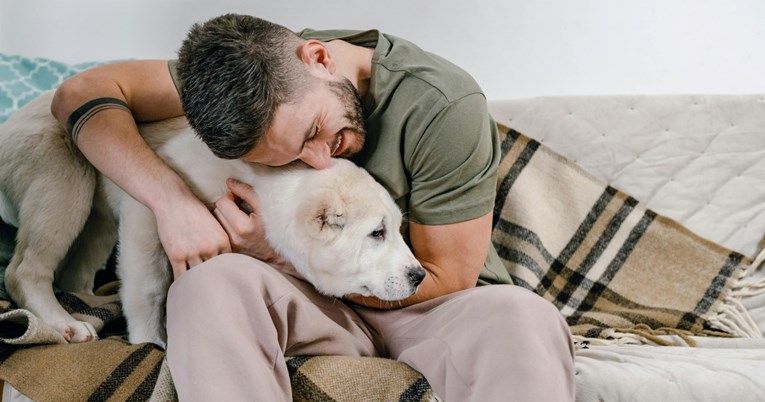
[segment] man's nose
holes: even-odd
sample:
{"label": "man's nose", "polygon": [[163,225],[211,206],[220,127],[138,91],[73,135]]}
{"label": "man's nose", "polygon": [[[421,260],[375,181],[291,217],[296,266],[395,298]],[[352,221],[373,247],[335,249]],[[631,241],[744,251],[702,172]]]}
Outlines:
{"label": "man's nose", "polygon": [[313,143],[309,144],[306,144],[301,153],[299,159],[310,166],[316,169],[324,169],[330,167],[331,163],[331,151],[328,144],[324,143]]}

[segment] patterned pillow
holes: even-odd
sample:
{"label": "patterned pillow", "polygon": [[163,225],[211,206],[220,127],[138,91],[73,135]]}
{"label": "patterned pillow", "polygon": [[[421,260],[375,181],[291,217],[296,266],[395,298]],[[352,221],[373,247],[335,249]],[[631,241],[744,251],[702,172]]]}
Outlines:
{"label": "patterned pillow", "polygon": [[0,54],[0,123],[4,122],[15,111],[42,93],[55,88],[65,79],[83,70],[102,63],[100,62],[90,62],[71,65],[56,61],[42,58],[29,58],[12,55]]}

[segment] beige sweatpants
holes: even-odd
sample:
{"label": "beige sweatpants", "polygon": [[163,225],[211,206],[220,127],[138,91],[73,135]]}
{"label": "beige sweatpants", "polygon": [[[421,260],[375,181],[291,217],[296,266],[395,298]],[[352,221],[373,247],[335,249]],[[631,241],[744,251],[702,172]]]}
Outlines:
{"label": "beige sweatpants", "polygon": [[540,297],[519,287],[504,285],[486,286],[460,292],[401,309],[387,311],[367,309],[316,293],[311,285],[250,257],[225,253],[190,270],[171,286],[167,302],[168,362],[181,401],[291,401],[291,389],[284,356],[315,355],[383,356],[403,361],[423,374],[438,396],[449,402],[484,401],[532,401],[561,402],[574,400],[573,352],[567,326],[556,309]]}

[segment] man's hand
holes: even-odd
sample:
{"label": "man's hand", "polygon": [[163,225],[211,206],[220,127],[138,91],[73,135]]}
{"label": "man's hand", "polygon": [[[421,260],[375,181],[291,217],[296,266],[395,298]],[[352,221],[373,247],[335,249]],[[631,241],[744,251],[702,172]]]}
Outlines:
{"label": "man's hand", "polygon": [[231,252],[232,250],[227,233],[202,203],[193,196],[173,203],[168,203],[168,208],[154,212],[157,223],[160,240],[172,266],[175,281],[189,269],[219,254]]}
{"label": "man's hand", "polygon": [[230,192],[217,200],[214,215],[228,234],[233,251],[251,256],[269,263],[281,264],[283,260],[266,240],[265,228],[261,219],[257,194],[251,186],[234,179],[230,179],[226,182]]}
{"label": "man's hand", "polygon": [[81,123],[76,145],[95,167],[136,200],[152,210],[157,221],[160,240],[170,260],[176,279],[188,269],[218,254],[232,251],[225,231],[202,203],[196,198],[183,180],[155,154],[139,132],[136,122],[155,121],[184,115],[181,101],[165,60],[140,60],[113,63],[87,70],[68,79],[58,88],[51,104],[51,112],[62,125],[66,126],[73,112],[90,101],[101,98],[113,98],[126,102],[131,113],[111,107],[89,115]]}

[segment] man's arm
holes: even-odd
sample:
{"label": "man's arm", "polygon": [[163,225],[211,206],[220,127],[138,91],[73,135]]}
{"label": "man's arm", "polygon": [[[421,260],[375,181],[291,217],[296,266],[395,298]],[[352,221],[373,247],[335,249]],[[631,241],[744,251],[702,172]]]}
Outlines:
{"label": "man's arm", "polygon": [[180,99],[167,67],[167,61],[154,60],[120,62],[87,70],[65,81],[56,92],[51,108],[53,114],[65,127],[73,112],[92,100],[100,98],[114,98],[125,102],[133,115],[121,109],[107,109],[91,115],[87,120],[81,119],[82,124],[77,133],[77,146],[94,166],[137,200],[152,210],[157,220],[160,238],[173,267],[176,278],[188,269],[218,254],[230,251],[230,245],[226,233],[208,210],[191,192],[182,179],[159,158],[140,136],[135,121],[154,121],[184,115]]}
{"label": "man's arm", "polygon": [[[449,104],[430,121],[425,132],[417,137],[407,157],[407,170],[411,174],[408,215],[412,218],[409,225],[409,238],[412,250],[428,273],[415,295],[401,302],[385,302],[372,298],[348,298],[354,302],[377,308],[397,308],[474,287],[483,268],[491,245],[492,217],[491,209],[495,195],[496,181],[496,166],[498,162],[498,142],[483,94],[473,93]],[[417,221],[432,222],[427,224],[416,223]]]}
{"label": "man's arm", "polygon": [[427,273],[416,294],[401,301],[384,301],[373,297],[351,296],[345,298],[352,302],[374,308],[386,309],[403,307],[462,290],[474,287],[487,257],[491,234],[492,213],[490,213],[478,218],[458,223],[441,225],[424,225],[410,222],[410,236],[413,252]]}

